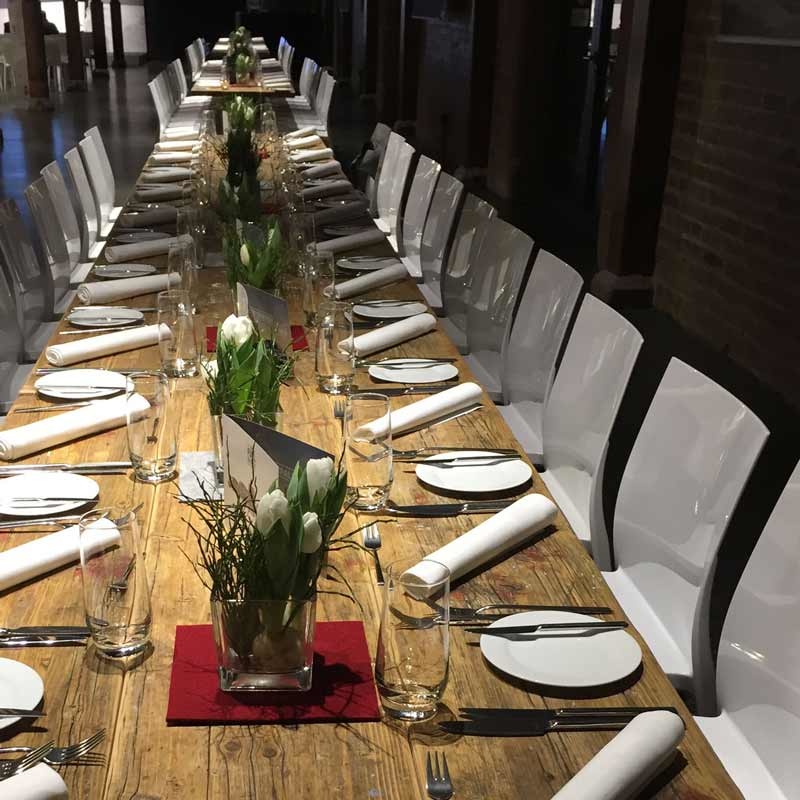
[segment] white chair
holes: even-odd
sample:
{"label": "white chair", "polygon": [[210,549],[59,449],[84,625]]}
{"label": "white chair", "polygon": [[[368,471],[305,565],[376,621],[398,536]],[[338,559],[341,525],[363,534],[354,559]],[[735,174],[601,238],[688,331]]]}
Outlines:
{"label": "white chair", "polygon": [[446,316],[439,321],[442,328],[462,354],[468,353],[467,336],[467,309],[469,304],[473,279],[476,272],[481,250],[490,221],[497,215],[493,206],[472,194],[468,194],[461,210],[457,227],[448,257],[442,287],[442,313]]}
{"label": "white chair", "polygon": [[610,547],[603,516],[603,474],[609,437],[643,340],[634,326],[601,300],[587,294],[580,308],[543,413],[543,450],[545,470],[539,474],[576,535],[591,553],[601,570],[611,569]]}
{"label": "white chair", "polygon": [[75,288],[84,282],[102,249],[102,245],[94,247],[87,260],[82,260],[83,244],[82,233],[69,191],[57,162],[53,161],[40,170],[57,216],[53,222],[57,223],[63,235],[70,261],[70,287]]}
{"label": "white chair", "polygon": [[441,164],[423,155],[419,158],[404,210],[401,227],[402,233],[399,242],[393,243],[408,271],[410,276],[418,281],[422,281],[422,268],[420,254],[423,233],[429,213],[431,202],[441,171]]}
{"label": "white chair", "polygon": [[[469,353],[466,357],[466,363],[494,402],[503,402],[503,372],[511,351],[510,339],[516,305],[535,242],[530,237],[512,225],[495,217],[489,223],[479,255],[467,313],[467,345]],[[523,302],[522,319],[527,318],[530,311]]]}
{"label": "white chair", "polygon": [[23,365],[24,355],[23,339],[18,316],[18,311],[14,294],[3,270],[0,270],[0,415],[6,415],[31,370],[30,365]]}
{"label": "white chair", "polygon": [[673,357],[669,363],[635,441],[620,483],[614,516],[612,541],[618,569],[603,574],[610,588],[676,688],[693,693],[699,703],[704,699],[695,682],[703,667],[711,662],[709,624],[711,587],[717,553],[744,486],[768,435],[768,429],[742,402],[696,370]]}
{"label": "white chair", "polygon": [[107,189],[108,197],[111,206],[111,210],[108,218],[114,222],[123,208],[115,206],[116,198],[116,184],[113,169],[99,129],[96,125],[84,132],[85,137],[91,140],[94,144],[98,160]]}
{"label": "white chair", "polygon": [[448,254],[448,250],[464,189],[462,182],[447,173],[441,173],[431,203],[421,242],[420,259],[423,281],[419,288],[429,306],[439,315],[443,312],[442,286],[443,274]]}
{"label": "white chair", "polygon": [[375,219],[375,224],[383,233],[388,233],[390,229],[389,214],[391,202],[391,194],[394,181],[394,173],[401,150],[401,146],[405,139],[393,131],[389,136],[384,156],[377,180],[376,201],[377,213]]}
{"label": "white chair", "polygon": [[114,206],[114,196],[112,192],[112,188],[108,183],[104,171],[100,155],[93,140],[87,136],[79,142],[79,149],[90,183],[95,200],[97,214],[100,224],[100,234],[102,238],[108,237],[121,208]]}
{"label": "white chair", "polygon": [[390,182],[389,188],[382,193],[380,184],[378,201],[380,216],[373,221],[381,231],[386,234],[388,240],[395,250],[400,228],[400,212],[411,162],[416,150],[402,138],[396,145],[396,150],[392,163],[386,164],[381,178],[382,182],[385,172],[387,182]]}
{"label": "white chair", "polygon": [[797,611],[800,600],[800,537],[796,534],[800,514],[800,467],[799,463],[780,497],[762,533],[733,596],[723,628],[717,660],[716,687],[722,714],[714,717],[695,717],[696,721],[746,800],[793,800],[800,797],[800,764],[797,757],[797,743],[800,738],[800,635]]}
{"label": "white chair", "polygon": [[56,91],[62,91],[64,87],[63,72],[64,67],[68,62],[67,42],[66,34],[51,34],[44,36],[45,48],[45,56],[48,73],[48,77],[49,83],[55,87]]}
{"label": "white chair", "polygon": [[374,174],[367,176],[364,188],[364,192],[369,202],[370,215],[374,217],[378,216],[377,203],[377,191],[379,178],[386,153],[388,142],[392,132],[389,126],[380,122],[376,124],[370,139],[371,148],[377,158],[377,163]]}
{"label": "white chair", "polygon": [[288,118],[285,111],[280,116],[280,120],[282,129],[290,128],[294,130],[307,127],[315,127],[319,136],[328,137],[328,117],[336,81],[326,70],[318,70],[319,81],[310,104],[310,108],[303,103],[294,104],[290,103],[293,98],[288,98],[285,104],[273,104],[277,109],[284,108],[288,109]]}
{"label": "white chair", "polygon": [[53,315],[62,315],[74,298],[75,292],[70,289],[72,265],[63,234],[57,221],[56,211],[43,177],[34,180],[25,190],[24,193],[34,220],[40,243],[44,264],[52,276],[53,296]]}
{"label": "white chair", "polygon": [[502,377],[503,406],[499,410],[532,461],[538,464],[543,463],[542,418],[555,375],[558,356],[584,281],[574,269],[547,251],[541,250],[538,254],[521,301],[508,346],[503,358]]}
{"label": "white chair", "polygon": [[99,223],[97,215],[97,209],[91,187],[78,148],[71,148],[65,155],[65,161],[70,178],[75,191],[75,196],[77,200],[78,218],[81,229],[81,251],[80,260],[84,262],[96,260],[99,256],[104,245],[99,236]]}

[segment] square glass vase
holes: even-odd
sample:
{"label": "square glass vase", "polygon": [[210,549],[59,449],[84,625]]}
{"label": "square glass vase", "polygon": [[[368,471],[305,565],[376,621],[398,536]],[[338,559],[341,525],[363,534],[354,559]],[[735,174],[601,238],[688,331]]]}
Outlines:
{"label": "square glass vase", "polygon": [[308,691],[312,684],[316,601],[229,601],[211,599],[211,612],[220,686],[222,691],[233,692]]}

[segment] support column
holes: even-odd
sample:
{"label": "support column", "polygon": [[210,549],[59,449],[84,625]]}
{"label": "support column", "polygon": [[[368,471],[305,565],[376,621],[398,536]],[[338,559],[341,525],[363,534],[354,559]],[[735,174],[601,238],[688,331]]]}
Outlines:
{"label": "support column", "polygon": [[403,28],[403,0],[382,0],[375,8],[378,15],[378,37],[376,93],[378,120],[393,127],[398,118],[400,99],[400,65],[402,49],[401,37]]}
{"label": "support column", "polygon": [[102,0],[91,0],[91,15],[94,51],[94,75],[97,77],[108,77],[108,57],[105,34],[104,13]]}
{"label": "support column", "polygon": [[41,5],[39,0],[9,0],[9,12],[12,31],[17,37],[17,52],[14,66],[17,85],[24,88],[25,107],[33,109],[52,109],[49,92]]}
{"label": "support column", "polygon": [[68,60],[67,90],[86,90],[85,68],[80,26],[80,20],[78,4],[78,0],[63,0],[67,42]]}
{"label": "support column", "polygon": [[113,51],[113,59],[112,66],[115,68],[120,68],[124,69],[126,67],[122,21],[121,8],[120,0],[110,0],[110,8]]}

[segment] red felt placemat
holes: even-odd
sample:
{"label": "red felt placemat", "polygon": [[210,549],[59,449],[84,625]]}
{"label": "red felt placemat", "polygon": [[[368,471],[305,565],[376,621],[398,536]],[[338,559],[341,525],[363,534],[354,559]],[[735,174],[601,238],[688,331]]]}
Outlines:
{"label": "red felt placemat", "polygon": [[292,346],[294,351],[308,350],[309,346],[304,328],[302,325],[291,325]]}
{"label": "red felt placemat", "polygon": [[242,723],[380,721],[380,713],[363,623],[359,621],[339,622],[320,622],[316,624],[314,647],[315,653],[312,688],[307,692],[232,693],[220,691],[212,629],[210,625],[177,626],[167,713],[168,725],[201,725]]}

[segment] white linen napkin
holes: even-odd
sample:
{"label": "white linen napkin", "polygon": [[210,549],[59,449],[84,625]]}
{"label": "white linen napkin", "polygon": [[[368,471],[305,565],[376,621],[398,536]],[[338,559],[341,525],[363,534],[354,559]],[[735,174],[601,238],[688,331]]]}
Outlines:
{"label": "white linen napkin", "polygon": [[194,175],[193,169],[186,167],[167,167],[169,168],[144,169],[140,176],[140,181],[147,183],[175,182],[191,180]]}
{"label": "white linen napkin", "polygon": [[334,160],[310,167],[302,171],[302,177],[304,180],[328,177],[345,177],[339,161]]}
{"label": "white linen napkin", "polygon": [[166,238],[111,247],[107,247],[104,252],[105,258],[112,263],[126,262],[138,259],[167,254],[172,247],[187,242],[188,233],[183,236]]}
{"label": "white linen napkin", "polygon": [[199,124],[197,125],[170,125],[161,134],[160,138],[162,142],[172,142],[190,139],[196,140],[199,132]]}
{"label": "white linen napkin", "polygon": [[365,214],[369,206],[368,200],[357,200],[315,212],[313,215],[315,226],[318,228],[323,225],[354,219],[360,217]]}
{"label": "white linen napkin", "polygon": [[34,767],[6,780],[2,784],[1,796],[10,800],[66,800],[68,796],[68,789],[60,775],[53,769],[44,763],[40,763]]}
{"label": "white linen napkin", "polygon": [[124,227],[148,227],[152,225],[156,225],[176,222],[177,218],[177,209],[174,207],[162,207],[160,208],[155,208],[135,213],[124,213],[120,215],[119,220],[120,225]]}
{"label": "white linen napkin", "polygon": [[[393,435],[415,427],[481,402],[482,389],[478,384],[468,381],[436,393],[389,413]],[[364,425],[364,436],[376,437],[385,435],[388,421],[386,416]]]}
{"label": "white linen napkin", "polygon": [[286,145],[291,149],[303,149],[315,147],[325,147],[323,140],[315,133],[309,135],[300,137],[295,136],[295,137],[285,139]]}
{"label": "white linen napkin", "polygon": [[[0,592],[76,561],[80,558],[79,527],[74,525],[9,549],[0,553]],[[119,541],[119,533],[116,525],[109,519],[102,519],[92,524],[92,536],[84,541],[90,552],[96,552]]]}
{"label": "white linen napkin", "polygon": [[676,748],[684,736],[685,726],[678,715],[668,711],[651,711],[637,716],[554,796],[552,800],[627,800],[638,796],[642,789],[673,759]]}
{"label": "white linen napkin", "polygon": [[[398,262],[391,265],[342,282],[335,286],[334,293],[337,299],[346,299],[356,295],[366,293],[372,289],[381,287],[406,278],[408,273],[404,263]],[[320,244],[316,247],[319,251]]]}
{"label": "white linen napkin", "polygon": [[77,296],[81,304],[85,305],[100,304],[133,297],[144,294],[151,294],[169,289],[180,284],[180,276],[177,272],[166,275],[155,275],[131,278],[125,278],[98,283],[84,284],[78,289]]}
{"label": "white linen napkin", "polygon": [[320,149],[306,149],[296,151],[290,154],[290,160],[294,162],[300,162],[330,159],[334,157],[333,149],[327,148],[322,148]]}
{"label": "white linen napkin", "polygon": [[166,164],[189,162],[193,159],[193,154],[191,151],[171,150],[169,151],[164,151],[151,154],[150,159],[151,160],[156,163],[168,163]]}
{"label": "white linen napkin", "polygon": [[152,202],[159,201],[180,200],[184,198],[184,188],[183,184],[177,184],[173,186],[148,186],[138,187],[135,193],[138,200],[142,202]]}
{"label": "white linen napkin", "polygon": [[371,245],[387,241],[386,240],[385,234],[376,228],[375,229],[362,232],[348,236],[339,237],[325,242],[318,242],[316,246],[318,251],[337,253]]}
{"label": "white linen napkin", "polygon": [[308,186],[302,190],[302,195],[303,199],[308,200],[349,193],[353,191],[353,187],[351,183],[345,179],[339,180],[330,180],[318,185]]}
{"label": "white linen napkin", "polygon": [[540,494],[531,494],[525,496],[436,551],[406,572],[425,584],[432,584],[440,580],[441,571],[438,565],[444,565],[450,570],[452,582],[505,552],[519,545],[526,539],[551,524],[557,515],[558,509],[552,501]]}
{"label": "white linen napkin", "polygon": [[286,133],[283,137],[287,144],[293,146],[296,140],[305,138],[311,135],[316,135],[317,130],[315,126],[306,126]]}
{"label": "white linen napkin", "polygon": [[[120,396],[108,400],[98,401],[91,405],[60,414],[51,414],[47,418],[12,429],[0,430],[0,460],[15,460],[44,449],[56,446],[79,437],[103,431],[126,424],[126,396]],[[150,407],[146,399],[138,395],[133,395],[134,409],[143,412]]]}
{"label": "white linen napkin", "polygon": [[88,336],[84,339],[51,346],[46,349],[46,360],[55,366],[67,366],[81,361],[158,344],[160,334],[165,340],[171,337],[169,326],[156,324],[95,336]]}
{"label": "white linen napkin", "polygon": [[354,339],[341,342],[339,346],[343,352],[353,352],[359,358],[383,350],[425,334],[435,329],[437,322],[436,317],[429,313],[422,313],[398,321],[355,337]]}
{"label": "white linen napkin", "polygon": [[157,142],[154,148],[156,152],[191,150],[195,147],[199,147],[202,143],[200,139],[186,139],[184,140],[175,140],[168,142]]}

